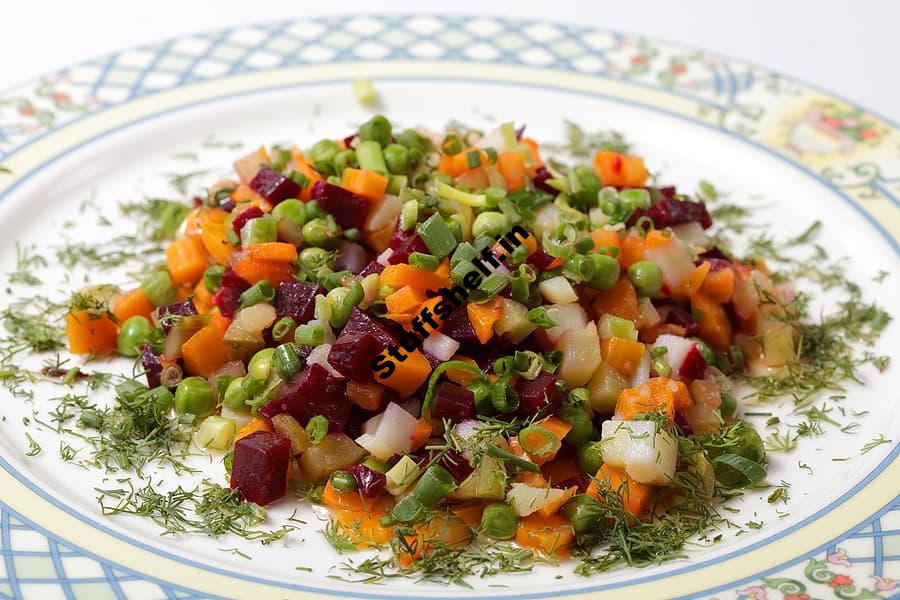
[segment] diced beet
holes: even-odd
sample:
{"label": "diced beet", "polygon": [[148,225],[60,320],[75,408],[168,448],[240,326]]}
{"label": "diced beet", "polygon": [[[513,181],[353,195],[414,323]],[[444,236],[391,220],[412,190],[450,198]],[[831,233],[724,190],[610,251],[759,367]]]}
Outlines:
{"label": "diced beet", "polygon": [[278,398],[269,402],[258,409],[259,414],[267,419],[270,419],[279,414],[287,412],[287,407],[285,403]]}
{"label": "diced beet", "polygon": [[441,332],[462,344],[481,344],[469,320],[467,310],[465,305],[461,305],[453,310],[447,318],[442,322]]}
{"label": "diced beet", "polygon": [[232,268],[228,267],[224,271],[222,276],[221,285],[225,287],[232,287],[244,290],[250,287],[249,283],[238,275]]}
{"label": "diced beet", "polygon": [[537,250],[527,257],[527,262],[532,265],[540,271],[546,270],[550,264],[554,262],[555,258],[547,253],[542,246],[539,246]]}
{"label": "diced beet", "polygon": [[162,306],[157,309],[157,319],[166,335],[179,319],[179,317],[197,315],[198,313],[195,306],[191,300],[184,300],[184,301]]}
{"label": "diced beet", "polygon": [[377,341],[385,347],[399,344],[399,339],[393,330],[381,322],[376,320],[367,313],[355,307],[341,333],[343,335],[371,334]]}
{"label": "diced beet", "polygon": [[705,259],[709,259],[716,258],[728,261],[730,262],[730,257],[723,252],[718,246],[714,246],[701,254],[700,253],[699,258]]}
{"label": "diced beet", "polygon": [[535,175],[532,180],[535,187],[552,195],[555,196],[559,194],[560,191],[550,186],[546,183],[548,179],[553,179],[552,175],[546,167],[542,166],[536,170]]}
{"label": "diced beet", "polygon": [[233,211],[236,205],[235,205],[234,201],[229,198],[219,204],[219,208],[229,213]]}
{"label": "diced beet", "polygon": [[299,197],[301,190],[297,183],[277,171],[267,167],[263,167],[250,182],[249,187],[272,204],[277,204],[286,199]]}
{"label": "diced beet", "polygon": [[514,387],[519,396],[519,406],[518,415],[525,418],[535,415],[540,411],[544,414],[554,414],[561,406],[564,394],[557,385],[558,377],[550,373],[542,372],[534,380],[518,379]]}
{"label": "diced beet", "polygon": [[[435,463],[444,468],[453,476],[457,483],[461,483],[475,470],[466,458],[451,448]],[[435,451],[429,451],[429,459],[433,457]]]}
{"label": "diced beet", "polygon": [[319,180],[313,187],[312,195],[322,209],[333,216],[338,224],[345,229],[355,228],[359,229],[363,227],[370,208],[371,202],[366,198],[341,187]]}
{"label": "diced beet", "polygon": [[289,316],[299,324],[305,324],[313,318],[315,307],[315,296],[319,294],[326,294],[325,289],[317,284],[303,282],[292,279],[288,279],[281,282],[276,293],[275,303],[276,313],[279,318]]}
{"label": "diced beet", "polygon": [[345,148],[349,149],[353,146],[352,145],[353,140],[357,138],[359,134],[355,133],[351,133],[351,134],[347,136],[343,139],[344,145]]}
{"label": "diced beet", "polygon": [[668,311],[664,318],[665,322],[671,324],[680,326],[685,328],[687,337],[698,335],[699,331],[699,325],[690,313],[680,307],[667,307]]}
{"label": "diced beet", "polygon": [[378,262],[377,259],[373,259],[359,274],[361,277],[365,277],[371,274],[379,274],[385,270],[385,266]]}
{"label": "diced beet", "polygon": [[439,420],[448,419],[454,423],[475,417],[475,397],[473,392],[458,385],[450,382],[442,382],[437,389],[434,404],[434,416]]}
{"label": "diced beet", "polygon": [[264,215],[263,211],[257,206],[252,206],[243,210],[235,216],[232,222],[232,229],[236,235],[240,236],[242,229],[247,222],[253,219],[263,217]]}
{"label": "diced beet", "polygon": [[346,377],[359,381],[370,381],[373,375],[371,364],[372,360],[385,349],[386,345],[382,343],[371,333],[352,333],[347,334],[342,332],[332,345],[327,360],[335,369]]}
{"label": "diced beet", "polygon": [[261,505],[267,505],[283,497],[286,490],[286,477],[291,455],[291,444],[288,438],[269,431],[257,431],[235,442],[230,484],[231,489],[238,489],[243,500]]}
{"label": "diced beet", "polygon": [[700,266],[704,262],[710,262],[710,270],[713,272],[721,270],[727,268],[731,267],[731,261],[719,258],[706,258],[701,256],[694,261],[695,265]]}
{"label": "diced beet", "polygon": [[712,226],[712,220],[704,203],[684,200],[678,200],[665,197],[645,210],[641,209],[634,211],[628,221],[629,226],[634,225],[641,217],[646,216],[650,218],[657,229],[661,229],[675,225],[693,222],[698,222],[704,230]]}
{"label": "diced beet", "polygon": [[423,349],[420,350],[424,356],[429,363],[432,369],[436,368],[439,365],[444,361],[436,357]]}
{"label": "diced beet", "polygon": [[240,305],[239,299],[243,290],[236,288],[222,286],[213,296],[213,303],[218,307],[220,312],[223,316],[230,317],[237,311]]}
{"label": "diced beet", "polygon": [[338,245],[336,252],[336,259],[333,268],[334,271],[342,271],[346,270],[358,275],[366,266],[368,262],[368,257],[365,248],[359,244],[346,240],[341,240]]}
{"label": "diced beet", "polygon": [[384,491],[386,484],[386,476],[382,473],[377,472],[362,464],[358,464],[352,466],[347,469],[356,479],[358,488],[363,495],[368,498],[373,498],[378,496]]}
{"label": "diced beet", "polygon": [[523,124],[520,128],[516,129],[516,139],[520,142],[523,136],[527,125]]}
{"label": "diced beet", "polygon": [[325,368],[318,364],[314,364],[288,379],[277,401],[283,403],[287,412],[304,425],[314,416],[319,415],[324,416],[329,422],[329,432],[340,432],[348,420],[352,403],[346,395],[346,384],[329,373]]}
{"label": "diced beet", "polygon": [[394,251],[388,259],[388,264],[399,264],[408,263],[409,255],[413,252],[428,253],[429,249],[413,228],[408,231],[404,231],[398,227],[393,234],[389,247]]}
{"label": "diced beet", "polygon": [[141,345],[140,352],[141,365],[145,372],[148,383],[148,387],[153,388],[158,387],[161,383],[162,363],[161,365],[160,357],[153,352],[152,347],[148,342]]}
{"label": "diced beet", "polygon": [[703,378],[707,367],[707,363],[700,352],[697,344],[694,344],[688,352],[679,370],[679,374],[682,378],[691,379],[698,379]]}

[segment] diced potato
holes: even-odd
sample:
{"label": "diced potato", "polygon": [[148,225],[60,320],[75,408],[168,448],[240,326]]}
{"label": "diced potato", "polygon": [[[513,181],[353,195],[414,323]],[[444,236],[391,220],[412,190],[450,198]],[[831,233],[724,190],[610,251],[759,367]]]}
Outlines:
{"label": "diced potato", "polygon": [[537,328],[536,324],[531,323],[527,318],[528,309],[520,303],[507,298],[501,298],[502,306],[502,310],[500,318],[493,324],[494,331],[499,335],[504,336],[512,343],[518,343],[523,340]]}
{"label": "diced potato", "polygon": [[564,276],[558,276],[543,281],[538,284],[539,291],[547,302],[558,304],[566,304],[573,303],[578,301],[578,296],[571,284]]}
{"label": "diced potato", "polygon": [[599,413],[612,415],[615,410],[616,404],[621,391],[629,387],[630,383],[628,379],[607,363],[602,363],[596,371],[588,384],[589,397],[592,408]]}
{"label": "diced potato", "polygon": [[568,330],[580,330],[587,326],[588,320],[587,312],[577,303],[546,306],[547,314],[557,325],[546,330],[546,334],[548,338],[552,343],[556,344],[561,336]]}
{"label": "diced potato", "polygon": [[610,420],[602,424],[601,450],[604,462],[616,467],[623,468],[630,477],[639,483],[653,485],[669,485],[674,478],[678,454],[678,445],[670,434],[657,428],[657,424],[652,421],[618,421]]}
{"label": "diced potato", "polygon": [[763,350],[763,360],[766,365],[772,367],[779,367],[784,365],[795,357],[793,334],[793,328],[790,324],[774,319],[765,319],[761,325]]}
{"label": "diced potato", "polygon": [[333,471],[345,468],[357,463],[365,457],[366,451],[358,445],[350,438],[342,433],[332,433],[327,435],[317,444],[311,445],[300,457],[301,466],[310,479],[316,482],[324,481]]}
{"label": "diced potato", "polygon": [[502,462],[489,456],[483,456],[479,465],[459,486],[449,497],[456,499],[488,499],[503,500],[506,486],[506,473]]}
{"label": "diced potato", "polygon": [[600,365],[601,359],[600,339],[597,328],[593,323],[589,323],[584,329],[567,331],[560,339],[558,347],[563,353],[562,361],[558,374],[565,382],[568,389],[581,387],[588,383],[594,373]]}
{"label": "diced potato", "polygon": [[539,510],[545,505],[556,501],[561,497],[566,494],[565,490],[554,488],[539,488],[520,483],[513,483],[507,495],[507,500],[515,511],[519,517],[523,517],[527,516]]}
{"label": "diced potato", "polygon": [[205,449],[220,450],[225,450],[230,443],[236,431],[236,425],[233,419],[216,416],[209,416],[203,422],[197,432],[195,440],[198,447]]}

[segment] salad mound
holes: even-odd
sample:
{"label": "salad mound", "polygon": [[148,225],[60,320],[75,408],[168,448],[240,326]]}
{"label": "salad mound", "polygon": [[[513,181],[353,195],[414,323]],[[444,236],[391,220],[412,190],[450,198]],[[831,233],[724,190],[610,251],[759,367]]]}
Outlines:
{"label": "salad mound", "polygon": [[705,203],[651,180],[643,159],[613,150],[597,150],[586,164],[569,167],[543,157],[539,143],[509,122],[484,135],[452,128],[443,134],[396,128],[380,114],[343,139],[323,139],[308,149],[264,146],[234,162],[235,178],[214,183],[188,212],[170,216],[179,232],[138,288],[111,294],[89,293],[66,317],[69,351],[78,354],[117,353],[137,359],[147,380],[118,391],[153,412],[154,423],[192,424],[196,444],[221,457],[234,498],[261,506],[297,500],[290,491],[300,489],[331,516],[325,535],[340,548],[390,547],[391,554],[368,568],[415,572],[431,561],[474,560],[474,549],[494,548],[507,570],[536,557],[594,556],[586,573],[620,562],[656,561],[675,555],[686,540],[716,526],[718,499],[766,479],[766,451],[757,430],[739,418],[732,386],[742,375],[777,376],[796,356],[797,329],[790,287],[774,282],[764,260],[740,261],[707,233],[713,222]]}

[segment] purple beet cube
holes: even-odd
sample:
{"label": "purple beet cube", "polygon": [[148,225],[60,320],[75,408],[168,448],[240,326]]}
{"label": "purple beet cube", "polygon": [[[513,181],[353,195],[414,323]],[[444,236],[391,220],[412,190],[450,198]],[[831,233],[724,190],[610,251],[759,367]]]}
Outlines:
{"label": "purple beet cube", "polygon": [[555,258],[547,253],[542,246],[539,246],[537,250],[527,257],[527,262],[540,271],[546,270],[550,264],[554,262]]}
{"label": "purple beet cube", "polygon": [[394,251],[388,260],[389,264],[397,264],[408,263],[408,258],[410,254],[414,252],[425,253],[430,253],[427,246],[414,229],[407,231],[403,231],[398,227],[395,231],[390,242],[390,246]]}
{"label": "purple beet cube", "polygon": [[704,203],[685,200],[679,200],[667,197],[662,199],[645,210],[636,210],[627,221],[629,226],[634,225],[641,217],[646,216],[652,220],[654,225],[658,230],[670,226],[698,221],[704,230],[712,226],[712,220]]}
{"label": "purple beet cube", "polygon": [[338,224],[345,229],[355,228],[361,229],[365,223],[370,208],[371,202],[366,198],[341,187],[319,180],[314,186],[312,195],[322,209],[333,216]]}
{"label": "purple beet cube", "polygon": [[329,373],[325,368],[318,364],[313,364],[288,380],[276,402],[282,403],[287,411],[304,426],[314,416],[319,415],[324,416],[329,422],[329,432],[340,432],[347,423],[353,403],[346,395],[346,384]]}
{"label": "purple beet cube", "polygon": [[291,444],[288,439],[275,433],[266,431],[257,431],[237,441],[234,446],[233,460],[230,485],[231,489],[239,489],[241,497],[245,500],[263,506],[271,503],[284,496],[286,489],[286,477],[291,456]]}
{"label": "purple beet cube", "polygon": [[558,377],[550,373],[540,373],[534,380],[518,379],[514,387],[519,396],[519,404],[518,415],[524,418],[530,417],[540,412],[545,415],[554,414],[561,406],[564,394],[557,384]]}
{"label": "purple beet cube", "polygon": [[689,312],[678,307],[670,307],[664,318],[665,323],[676,325],[685,328],[687,337],[699,335],[699,325]]}
{"label": "purple beet cube", "polygon": [[271,203],[276,204],[286,199],[293,198],[298,198],[301,192],[300,187],[293,180],[270,168],[264,166],[250,182],[250,188]]}
{"label": "purple beet cube", "polygon": [[542,166],[536,170],[535,175],[532,180],[535,187],[554,196],[559,195],[559,190],[555,189],[545,182],[553,177],[547,168]]}
{"label": "purple beet cube", "polygon": [[380,263],[376,260],[373,260],[359,273],[360,277],[365,277],[371,274],[379,274],[385,270],[385,266]]}
{"label": "purple beet cube", "polygon": [[351,333],[347,334],[342,333],[333,344],[329,353],[327,360],[336,370],[346,377],[358,381],[367,381],[372,379],[372,370],[371,363],[373,359],[385,349],[386,345],[378,341],[376,337],[370,333]]}
{"label": "purple beet cube", "polygon": [[162,364],[159,356],[153,352],[152,347],[148,342],[141,345],[140,352],[141,365],[145,372],[148,383],[148,387],[153,388],[158,387],[161,383]]}
{"label": "purple beet cube", "polygon": [[249,221],[253,219],[263,217],[264,215],[263,211],[258,206],[252,206],[243,210],[237,214],[232,222],[232,229],[236,235],[240,236],[243,226]]}
{"label": "purple beet cube", "polygon": [[362,464],[358,464],[352,466],[347,469],[355,478],[359,489],[363,496],[370,498],[376,497],[382,493],[386,486],[386,476],[382,473],[377,472]]}
{"label": "purple beet cube", "polygon": [[437,389],[434,404],[434,416],[439,420],[448,419],[455,424],[467,419],[475,418],[475,398],[474,393],[456,384],[449,382],[442,382]]}
{"label": "purple beet cube", "polygon": [[341,333],[342,336],[347,335],[370,334],[381,344],[383,348],[392,345],[397,345],[399,342],[398,338],[394,331],[386,325],[376,320],[367,313],[356,308],[354,308],[344,328]]}
{"label": "purple beet cube", "polygon": [[159,307],[157,310],[157,320],[166,335],[179,319],[180,317],[198,315],[196,308],[190,299],[179,302]]}
{"label": "purple beet cube", "polygon": [[307,323],[313,318],[315,306],[315,296],[319,294],[325,294],[325,289],[317,284],[301,282],[291,278],[280,283],[276,293],[275,306],[278,318],[289,316],[299,324]]}
{"label": "purple beet cube", "polygon": [[694,344],[688,352],[679,370],[679,374],[682,378],[691,379],[696,379],[703,378],[706,372],[707,364],[701,353],[697,344]]}
{"label": "purple beet cube", "polygon": [[443,321],[441,329],[442,333],[454,339],[462,344],[469,344],[480,345],[480,342],[469,320],[465,305],[463,304],[453,310],[447,318]]}

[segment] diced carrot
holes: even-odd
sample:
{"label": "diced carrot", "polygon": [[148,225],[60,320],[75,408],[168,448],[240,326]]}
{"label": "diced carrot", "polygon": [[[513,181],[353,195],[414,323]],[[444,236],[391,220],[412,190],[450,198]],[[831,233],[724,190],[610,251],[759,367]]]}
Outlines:
{"label": "diced carrot", "polygon": [[616,468],[604,463],[596,473],[595,478],[588,487],[586,493],[597,499],[602,499],[597,482],[608,487],[621,498],[624,508],[638,520],[643,519],[652,507],[655,491],[652,487],[641,484],[635,481],[628,476],[624,469]]}
{"label": "diced carrot", "polygon": [[202,278],[195,286],[192,294],[193,302],[199,314],[204,314],[210,312],[215,306],[212,299],[213,296],[209,292]]}
{"label": "diced carrot", "polygon": [[543,516],[537,513],[533,513],[521,520],[516,532],[516,542],[522,546],[534,550],[541,554],[549,556],[557,555],[564,556],[568,554],[570,548],[574,541],[574,530],[572,524],[561,516],[555,514],[548,517]]}
{"label": "diced carrot", "polygon": [[706,276],[700,289],[701,293],[712,300],[723,304],[729,302],[734,294],[735,286],[735,277],[734,270],[730,268],[724,268],[717,271],[710,271]]}
{"label": "diced carrot", "polygon": [[235,442],[257,431],[271,431],[271,427],[266,419],[258,417],[254,417],[237,431],[234,438]]}
{"label": "diced carrot", "polygon": [[431,419],[424,415],[417,421],[417,426],[412,438],[412,450],[416,450],[424,446],[430,437],[433,429]]}
{"label": "diced carrot", "polygon": [[384,397],[385,389],[383,385],[373,382],[362,382],[350,380],[347,385],[347,397],[353,402],[365,410],[374,411],[380,408]]}
{"label": "diced carrot", "polygon": [[525,186],[526,178],[525,158],[522,153],[515,151],[501,152],[497,158],[497,165],[500,172],[507,184],[507,191],[511,192],[519,190]]}
{"label": "diced carrot", "polygon": [[678,391],[676,385],[669,386],[670,379],[663,377],[651,378],[648,382],[637,387],[624,389],[620,394],[616,404],[615,415],[622,420],[632,420],[637,414],[658,412],[666,415],[670,418],[674,418],[674,392]]}
{"label": "diced carrot", "polygon": [[95,314],[85,310],[71,311],[66,316],[66,331],[69,344],[69,350],[74,354],[101,354],[110,352],[115,350],[117,346],[118,329],[116,323],[108,313]]}
{"label": "diced carrot", "polygon": [[672,236],[661,230],[654,229],[649,231],[645,237],[645,248],[649,250],[661,249],[668,245],[672,240]]}
{"label": "diced carrot", "polygon": [[209,324],[199,330],[182,345],[182,353],[185,364],[185,368],[189,374],[208,377],[230,359],[223,338],[223,333],[213,324]]}
{"label": "diced carrot", "polygon": [[366,511],[371,512],[376,510],[379,498],[367,498],[357,491],[341,493],[334,489],[330,478],[325,486],[322,497],[323,504],[330,509],[358,512]]}
{"label": "diced carrot", "polygon": [[552,501],[547,502],[538,509],[537,514],[543,517],[548,518],[557,513],[568,500],[574,496],[577,491],[577,486],[571,486],[565,490],[565,493]]}
{"label": "diced carrot", "polygon": [[698,266],[682,281],[670,290],[671,295],[676,298],[682,300],[687,299],[699,292],[701,286],[711,268],[711,263],[708,261],[704,261]]}
{"label": "diced carrot", "polygon": [[380,520],[387,514],[382,511],[349,510],[340,509],[331,511],[341,532],[348,536],[352,542],[357,548],[380,547],[388,543],[394,536],[393,528],[381,525]]}
{"label": "diced carrot", "polygon": [[659,324],[647,327],[641,330],[639,337],[640,341],[646,344],[653,344],[660,335],[667,334],[675,335],[681,337],[686,337],[686,329],[682,326],[666,323]]}
{"label": "diced carrot", "polygon": [[631,377],[636,370],[643,356],[645,348],[644,344],[625,338],[612,337],[601,340],[601,353],[603,362],[607,363],[625,376]]}
{"label": "diced carrot", "polygon": [[619,256],[620,265],[625,269],[634,263],[644,259],[645,253],[645,241],[643,237],[636,235],[628,235],[621,241],[621,252]]}
{"label": "diced carrot", "polygon": [[294,164],[294,169],[303,174],[309,179],[309,183],[301,190],[300,199],[304,201],[309,201],[312,197],[312,191],[315,183],[322,179],[321,175],[313,167],[298,148],[294,147],[292,150],[292,156]]}
{"label": "diced carrot", "polygon": [[541,466],[541,471],[544,478],[548,481],[550,485],[555,485],[580,478],[582,472],[577,463],[573,458],[557,458]]}
{"label": "diced carrot", "polygon": [[248,202],[252,204],[257,205],[262,199],[249,185],[241,184],[231,192],[231,199],[235,204]]}
{"label": "diced carrot", "polygon": [[388,185],[388,179],[377,172],[352,168],[344,168],[342,176],[341,186],[353,192],[370,200],[375,201],[381,200]]}
{"label": "diced carrot", "polygon": [[441,154],[440,159],[438,166],[438,171],[442,174],[453,176],[454,177],[462,173],[454,173],[454,164],[453,157],[445,154]]}
{"label": "diced carrot", "polygon": [[167,264],[173,282],[177,284],[193,284],[202,277],[208,265],[206,250],[201,242],[192,236],[185,236],[171,243],[166,252]]}
{"label": "diced carrot", "polygon": [[263,260],[256,259],[248,256],[237,261],[232,265],[233,270],[242,278],[249,283],[253,284],[264,279],[268,281],[274,286],[276,286],[283,281],[291,278],[294,273],[294,268],[292,264],[288,263]]}
{"label": "diced carrot", "polygon": [[407,354],[406,359],[402,361],[395,361],[396,367],[394,371],[388,378],[384,380],[384,384],[398,393],[402,399],[412,395],[427,379],[432,369],[430,364],[421,351],[416,350]]}
{"label": "diced carrot", "polygon": [[643,187],[648,179],[649,174],[641,157],[633,156],[625,156],[622,172],[627,187]]}
{"label": "diced carrot", "polygon": [[465,171],[453,179],[454,186],[471,190],[479,190],[489,187],[490,183],[485,167],[479,167]]}
{"label": "diced carrot", "polygon": [[710,344],[716,350],[722,352],[727,351],[732,342],[732,326],[722,305],[703,294],[695,294],[691,299],[691,305],[699,326],[699,336]]}
{"label": "diced carrot", "polygon": [[499,296],[496,296],[487,302],[479,304],[472,302],[467,305],[467,314],[473,329],[481,344],[485,344],[493,337],[494,333],[493,326],[503,313],[503,305]]}
{"label": "diced carrot", "polygon": [[634,287],[627,278],[621,278],[612,289],[599,292],[590,303],[597,319],[604,314],[610,314],[636,322],[640,316],[636,291]]}
{"label": "diced carrot", "polygon": [[116,321],[121,324],[129,318],[133,316],[142,316],[149,319],[154,308],[147,298],[143,288],[139,287],[118,295],[111,300],[111,311],[115,317]]}
{"label": "diced carrot", "polygon": [[388,248],[400,216],[396,216],[380,229],[373,231],[364,231],[362,235],[362,240],[364,244],[376,252],[380,253]]}
{"label": "diced carrot", "polygon": [[515,481],[518,483],[522,483],[537,488],[546,488],[550,485],[546,478],[542,474],[529,471],[522,471],[516,474]]}
{"label": "diced carrot", "polygon": [[[469,148],[449,157],[448,169],[447,173],[454,177],[458,177],[470,170],[479,168],[487,164],[488,160],[487,153],[483,150],[473,148]],[[469,153],[478,151],[479,157],[478,165],[470,168],[469,161]]]}
{"label": "diced carrot", "polygon": [[621,255],[621,242],[617,232],[613,230],[601,229],[596,229],[589,234],[594,242],[594,250],[597,250],[601,248],[612,247],[619,249],[619,255]]}
{"label": "diced carrot", "polygon": [[245,248],[248,256],[255,259],[276,262],[292,262],[296,260],[297,256],[297,248],[293,244],[281,242],[268,242],[270,243],[250,244]]}
{"label": "diced carrot", "polygon": [[232,254],[235,250],[234,246],[228,238],[227,233],[231,228],[223,223],[209,223],[204,226],[201,238],[204,247],[211,257],[218,263],[222,265],[228,265],[231,261]]}
{"label": "diced carrot", "polygon": [[[462,386],[467,386],[472,384],[477,379],[477,375],[473,372],[467,369],[453,368],[445,370],[444,374],[448,380]],[[477,366],[476,361],[470,358],[458,355],[454,355],[451,360],[456,361],[460,361],[468,363],[474,366]]]}
{"label": "diced carrot", "polygon": [[411,266],[407,264],[401,263],[387,266],[381,274],[379,280],[382,285],[387,285],[396,288],[400,288],[407,285],[420,289],[439,289],[443,287],[448,287],[450,283],[449,272],[445,275],[438,270],[432,271]]}
{"label": "diced carrot", "polygon": [[572,424],[556,417],[549,417],[538,424],[540,427],[549,431],[561,441],[562,441],[572,428]]}
{"label": "diced carrot", "polygon": [[533,177],[539,167],[543,164],[540,157],[539,146],[535,140],[524,136],[521,141],[524,145],[528,147],[530,151],[530,158],[526,163],[529,175]]}
{"label": "diced carrot", "polygon": [[682,381],[670,379],[669,387],[671,388],[674,383],[674,390],[672,391],[674,408],[675,411],[681,413],[690,408],[694,405],[693,398],[687,387]]}
{"label": "diced carrot", "polygon": [[426,299],[424,291],[419,288],[415,288],[408,285],[399,289],[395,292],[385,297],[385,305],[390,313],[415,313],[421,305]]}
{"label": "diced carrot", "polygon": [[595,155],[593,163],[596,171],[600,177],[602,185],[606,186],[629,187],[643,187],[649,175],[646,169],[642,158],[634,156],[627,156],[611,151],[600,151]]}
{"label": "diced carrot", "polygon": [[485,503],[475,503],[477,504],[462,505],[451,507],[450,511],[464,523],[470,527],[474,527],[480,524],[485,507]]}

